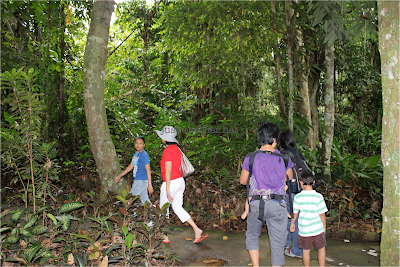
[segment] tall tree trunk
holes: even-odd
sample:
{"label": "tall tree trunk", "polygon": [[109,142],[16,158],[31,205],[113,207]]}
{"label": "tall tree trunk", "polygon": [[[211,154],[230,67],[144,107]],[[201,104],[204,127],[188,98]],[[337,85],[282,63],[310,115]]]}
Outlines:
{"label": "tall tree trunk", "polygon": [[162,83],[167,83],[168,71],[169,58],[168,51],[165,51],[163,54],[163,59],[161,67],[161,71]]}
{"label": "tall tree trunk", "polygon": [[62,18],[61,37],[60,49],[61,55],[60,57],[62,66],[61,67],[60,75],[59,96],[59,108],[58,117],[59,137],[59,144],[62,150],[63,150],[64,146],[64,142],[63,138],[64,132],[64,116],[65,104],[64,100],[65,78],[65,26],[65,19],[64,8],[62,8],[62,12],[61,14]]}
{"label": "tall tree trunk", "polygon": [[321,140],[320,129],[320,125],[318,107],[318,93],[319,85],[320,73],[322,73],[318,70],[315,70],[315,72],[310,74],[309,80],[310,90],[310,105],[312,122],[314,138],[314,141],[319,141]]}
{"label": "tall tree trunk", "polygon": [[334,70],[334,43],[332,45],[326,48],[325,54],[326,70],[325,91],[324,100],[325,104],[324,121],[323,141],[322,154],[321,152],[322,165],[324,168],[323,177],[331,177],[330,169],[331,151],[333,145],[334,129],[334,115],[335,111],[334,98],[334,77],[335,79]]}
{"label": "tall tree trunk", "polygon": [[83,80],[84,94],[84,104],[89,136],[91,150],[95,160],[100,177],[101,187],[102,193],[109,191],[115,191],[121,189],[114,181],[115,176],[120,172],[120,168],[117,157],[114,145],[111,138],[108,126],[105,106],[104,101],[105,77],[107,54],[107,49],[111,16],[114,5],[114,1],[95,1],[93,4],[90,27],[87,39],[84,56]]}
{"label": "tall tree trunk", "polygon": [[[313,125],[311,115],[311,108],[310,103],[309,88],[308,71],[306,67],[306,60],[302,57],[300,69],[301,74],[300,75],[300,93],[302,100],[300,104],[300,113],[305,116],[310,126],[309,133],[308,132],[306,143],[310,146],[311,150],[315,148],[314,135],[312,125]],[[303,34],[300,29],[298,32],[299,34],[298,38],[299,42],[299,46],[305,54],[306,50],[303,39]]]}
{"label": "tall tree trunk", "polygon": [[[276,80],[278,91],[279,106],[282,117],[284,118],[287,123],[288,121],[288,116],[286,110],[283,92],[282,89],[281,79],[280,72],[280,64],[279,51],[275,42],[273,46],[274,50],[274,56],[275,66]],[[276,12],[275,5],[275,1],[272,1],[272,11],[274,15]],[[275,34],[276,32],[276,24],[274,20],[272,22],[272,27]]]}
{"label": "tall tree trunk", "polygon": [[398,1],[384,1],[382,0],[378,2],[379,25],[379,47],[381,58],[382,88],[383,98],[382,137],[382,160],[384,168],[383,187],[382,232],[380,266],[400,266],[400,174],[400,110],[400,48],[399,36],[400,34],[400,7]]}
{"label": "tall tree trunk", "polygon": [[293,32],[294,27],[292,24],[292,19],[294,11],[291,7],[291,1],[285,1],[286,9],[286,25],[287,29],[288,49],[288,82],[289,100],[288,121],[289,129],[293,132],[294,125],[293,121],[294,105],[294,58],[293,54],[294,40],[294,30]]}
{"label": "tall tree trunk", "polygon": [[[245,118],[245,122],[247,122],[247,100],[246,89],[245,72],[243,54],[243,46],[242,33],[242,29],[240,26],[239,35],[239,43],[240,51],[241,71],[241,76],[243,93],[244,105]],[[249,139],[249,135],[248,132],[247,123],[245,123],[246,126],[245,131],[246,141],[250,140]]]}
{"label": "tall tree trunk", "polygon": [[48,12],[47,35],[47,42],[46,51],[47,49],[46,58],[46,88],[45,101],[46,105],[45,120],[44,134],[46,142],[49,142],[49,128],[50,122],[49,124],[50,115],[49,117],[50,111],[50,106],[51,108],[50,101],[50,77],[49,73],[50,63],[50,35],[51,5],[52,1],[48,1],[48,7],[47,14]]}

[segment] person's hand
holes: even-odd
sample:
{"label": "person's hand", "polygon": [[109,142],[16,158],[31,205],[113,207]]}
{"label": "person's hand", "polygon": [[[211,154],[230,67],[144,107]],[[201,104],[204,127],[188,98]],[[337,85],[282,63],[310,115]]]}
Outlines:
{"label": "person's hand", "polygon": [[290,232],[295,232],[295,224],[293,223],[291,223],[290,230]]}
{"label": "person's hand", "polygon": [[148,187],[148,193],[151,194],[155,191],[154,190],[151,184],[149,184]]}
{"label": "person's hand", "polygon": [[287,216],[290,220],[291,216],[289,212],[288,213],[287,211]]}
{"label": "person's hand", "polygon": [[168,201],[172,203],[174,199],[173,198],[170,192],[168,190],[167,193],[167,199],[170,200]]}
{"label": "person's hand", "polygon": [[114,180],[115,183],[118,183],[120,179],[119,177],[116,177]]}

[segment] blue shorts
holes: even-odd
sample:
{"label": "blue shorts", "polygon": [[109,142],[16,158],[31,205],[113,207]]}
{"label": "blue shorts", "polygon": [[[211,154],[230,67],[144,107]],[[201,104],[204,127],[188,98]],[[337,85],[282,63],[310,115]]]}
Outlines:
{"label": "blue shorts", "polygon": [[142,203],[143,204],[147,201],[151,203],[148,194],[148,180],[134,180],[130,193],[134,196],[135,196],[139,195]]}
{"label": "blue shorts", "polygon": [[271,265],[277,266],[281,266],[285,265],[284,249],[288,232],[287,231],[287,225],[288,221],[287,214],[287,208],[285,203],[273,200],[262,201],[254,201],[250,202],[250,211],[247,218],[246,245],[247,250],[259,250],[259,239],[264,222],[263,222],[258,219],[259,215],[259,203],[264,204],[264,220],[267,225],[268,232],[271,251]]}

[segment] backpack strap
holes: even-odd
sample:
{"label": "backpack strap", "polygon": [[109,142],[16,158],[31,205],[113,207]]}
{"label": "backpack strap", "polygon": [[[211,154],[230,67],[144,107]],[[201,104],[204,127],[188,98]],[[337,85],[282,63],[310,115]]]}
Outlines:
{"label": "backpack strap", "polygon": [[255,158],[257,154],[261,152],[262,151],[256,150],[258,151],[251,152],[247,155],[249,158],[249,174],[248,176],[246,188],[247,192],[247,200],[249,204],[248,196],[249,198],[250,181],[251,175],[252,177],[252,172],[254,161]]}
{"label": "backpack strap", "polygon": [[[291,183],[288,175],[286,175],[287,185],[288,185],[289,207],[289,212],[292,217],[293,215],[293,207],[292,190]],[[292,156],[296,157],[293,153],[288,150],[284,149],[281,150],[282,155],[285,155],[284,160],[286,157],[287,163],[289,159],[288,158],[289,156],[292,157],[291,155],[294,155]],[[286,168],[287,166],[288,162],[287,164],[286,162]]]}
{"label": "backpack strap", "polygon": [[285,154],[289,155],[293,160],[293,158],[296,159],[303,161],[303,160],[299,158],[300,157],[294,154],[290,151],[285,149],[286,150],[283,150]]}

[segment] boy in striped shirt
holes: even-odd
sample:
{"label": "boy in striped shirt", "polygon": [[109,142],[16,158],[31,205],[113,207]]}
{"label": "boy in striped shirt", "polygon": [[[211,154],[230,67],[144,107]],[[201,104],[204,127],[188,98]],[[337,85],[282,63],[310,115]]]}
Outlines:
{"label": "boy in striped shirt", "polygon": [[328,211],[322,195],[311,188],[316,181],[312,172],[307,170],[302,170],[299,175],[299,179],[302,189],[302,191],[295,196],[293,203],[293,211],[294,215],[291,221],[291,226],[290,231],[295,232],[295,221],[299,215],[298,225],[299,231],[299,237],[298,239],[299,245],[303,250],[303,260],[304,266],[310,266],[310,254],[312,247],[312,243],[314,243],[314,248],[318,250],[318,256],[319,266],[325,266],[325,260],[326,254],[325,250],[326,244],[326,239],[325,235],[326,229],[326,221],[325,212]]}

